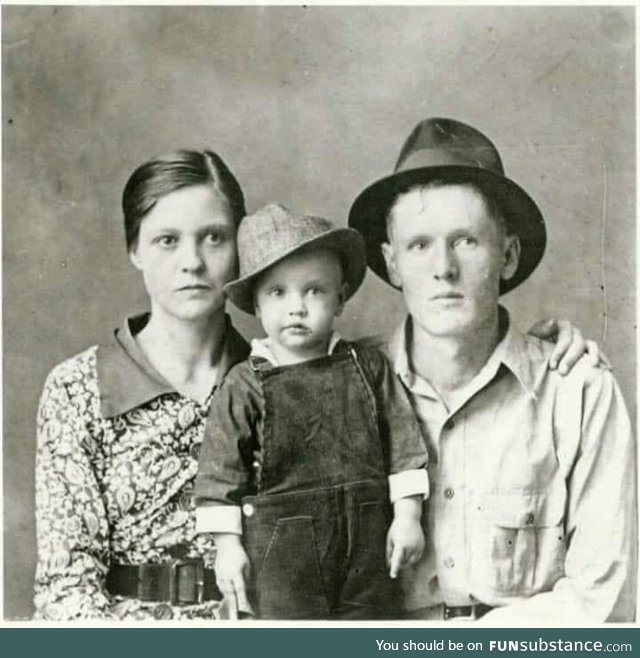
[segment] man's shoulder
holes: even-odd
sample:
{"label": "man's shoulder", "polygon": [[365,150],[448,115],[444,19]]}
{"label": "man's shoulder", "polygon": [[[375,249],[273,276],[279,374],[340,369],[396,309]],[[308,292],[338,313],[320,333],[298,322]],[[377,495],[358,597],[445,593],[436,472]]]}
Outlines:
{"label": "man's shoulder", "polygon": [[552,376],[558,387],[575,387],[600,386],[610,381],[616,381],[610,368],[603,364],[594,365],[586,353],[576,362],[568,373],[562,375],[556,370],[551,370],[549,365],[550,359],[555,347],[555,343],[532,335],[519,333],[520,338],[523,349],[523,356],[529,363],[532,372],[537,380],[545,374]]}

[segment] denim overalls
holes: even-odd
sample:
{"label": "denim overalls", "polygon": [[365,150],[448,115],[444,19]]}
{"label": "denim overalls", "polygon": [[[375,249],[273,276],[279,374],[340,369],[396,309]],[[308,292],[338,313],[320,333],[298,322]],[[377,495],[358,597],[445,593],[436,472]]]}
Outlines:
{"label": "denim overalls", "polygon": [[389,578],[385,558],[385,538],[392,514],[388,493],[388,452],[379,433],[375,400],[363,361],[352,346],[342,343],[332,355],[292,366],[276,367],[262,359],[252,358],[252,365],[262,386],[265,403],[262,463],[256,475],[257,493],[242,500],[243,537],[252,568],[252,594],[259,618],[290,619],[374,619],[398,617],[400,600],[394,582]]}

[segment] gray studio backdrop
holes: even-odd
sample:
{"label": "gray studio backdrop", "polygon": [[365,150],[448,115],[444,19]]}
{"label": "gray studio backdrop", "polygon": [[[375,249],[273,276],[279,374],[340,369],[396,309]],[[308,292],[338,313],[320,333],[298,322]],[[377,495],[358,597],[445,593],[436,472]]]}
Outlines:
{"label": "gray studio backdrop", "polygon": [[[426,116],[451,116],[473,124],[492,137],[503,154],[507,172],[536,198],[548,222],[549,247],[542,265],[525,285],[504,299],[522,328],[541,316],[566,316],[604,346],[634,412],[635,223],[634,18],[633,8],[247,7],[2,7],[4,356],[4,611],[7,618],[27,618],[31,613],[31,589],[35,559],[33,475],[36,407],[43,380],[53,365],[95,343],[125,315],[146,309],[141,282],[126,258],[119,205],[122,186],[132,169],[147,158],[180,146],[215,149],[224,157],[243,185],[250,211],[271,200],[327,216],[344,226],[350,203],[364,186],[391,170],[402,142],[417,121]],[[341,328],[349,337],[388,330],[402,318],[401,298],[370,274],[363,289],[348,307]],[[257,330],[252,320],[234,312],[240,329],[249,335]]]}

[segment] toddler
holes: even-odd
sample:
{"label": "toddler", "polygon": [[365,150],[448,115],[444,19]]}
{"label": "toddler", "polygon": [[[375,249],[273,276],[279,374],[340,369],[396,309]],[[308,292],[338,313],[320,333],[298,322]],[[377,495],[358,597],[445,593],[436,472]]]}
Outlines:
{"label": "toddler", "polygon": [[401,609],[395,578],[400,568],[419,559],[425,544],[420,521],[423,500],[428,494],[425,443],[401,384],[380,352],[364,345],[343,340],[333,326],[347,299],[354,294],[362,282],[366,268],[363,239],[354,229],[337,229],[325,219],[292,213],[280,205],[271,205],[242,220],[238,234],[240,277],[225,287],[226,295],[237,307],[260,318],[267,338],[253,341],[250,358],[231,369],[214,400],[203,441],[196,484],[197,532],[215,534],[217,582],[230,609],[272,619],[378,619],[400,617]]}

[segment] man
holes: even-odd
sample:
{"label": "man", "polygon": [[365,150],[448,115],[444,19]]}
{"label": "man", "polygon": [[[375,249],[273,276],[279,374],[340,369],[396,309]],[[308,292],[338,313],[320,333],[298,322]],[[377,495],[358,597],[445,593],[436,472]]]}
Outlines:
{"label": "man", "polygon": [[505,176],[497,148],[476,129],[448,118],[421,121],[405,143],[393,174],[369,186],[355,201],[348,221],[366,237],[369,266],[388,283],[402,290],[409,314],[388,344],[396,372],[408,390],[425,434],[430,456],[431,495],[425,509],[427,547],[421,563],[405,572],[405,601],[410,617],[428,619],[483,618],[488,624],[545,622],[563,624],[634,619],[636,576],[636,500],[635,445],[625,404],[611,372],[581,360],[565,378],[549,367],[550,346],[535,337],[517,333],[498,297],[523,282],[540,262],[547,239],[542,214],[526,192]]}

